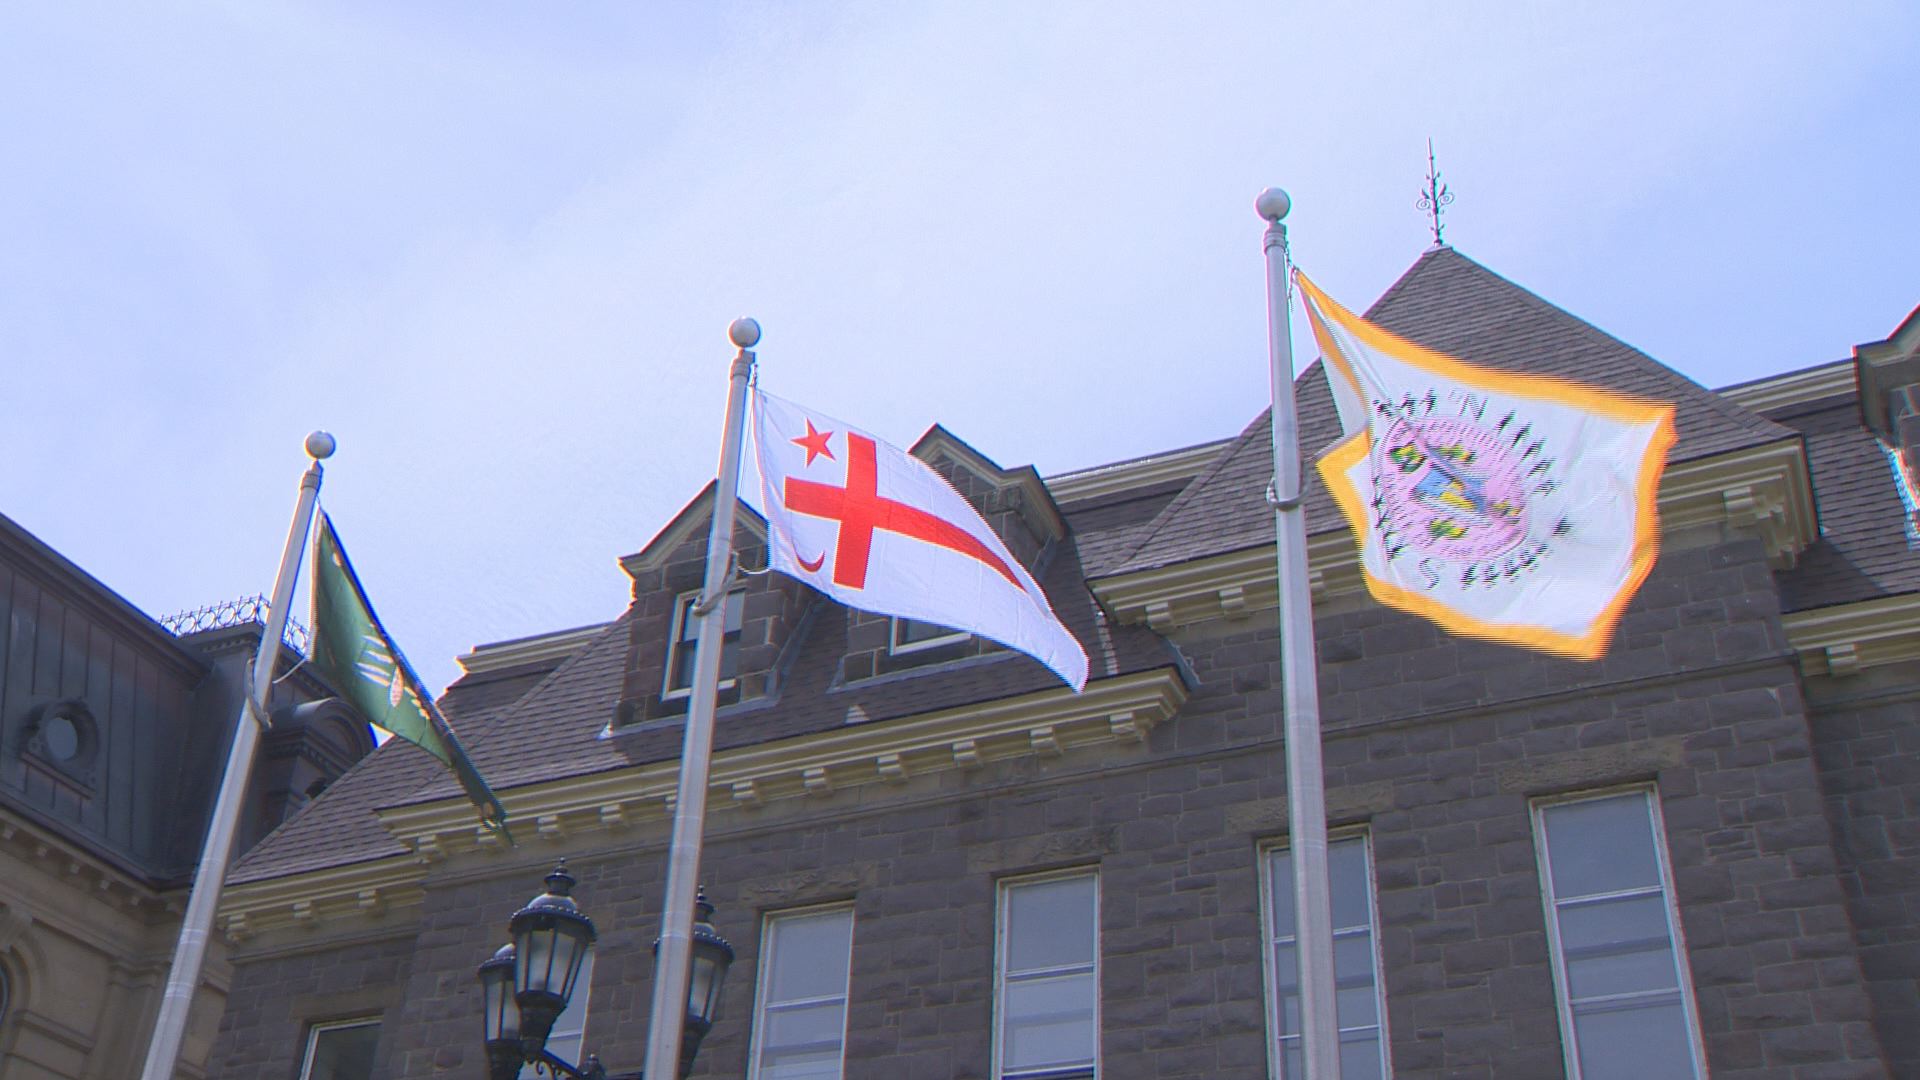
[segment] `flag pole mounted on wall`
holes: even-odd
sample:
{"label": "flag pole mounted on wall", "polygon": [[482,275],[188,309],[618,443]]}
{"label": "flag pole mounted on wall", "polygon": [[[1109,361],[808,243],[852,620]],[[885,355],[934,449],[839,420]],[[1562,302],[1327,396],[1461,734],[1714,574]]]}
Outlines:
{"label": "flag pole mounted on wall", "polygon": [[700,619],[695,648],[695,669],[684,736],[670,845],[660,938],[653,983],[647,1050],[643,1076],[679,1077],[682,1031],[687,1012],[693,920],[705,818],[718,683],[725,628],[725,598],[733,577],[733,534],[748,385],[756,360],[751,348],[760,341],[760,326],[748,317],[732,322],[728,336],[738,350],[730,370],[730,384],[708,544],[703,589],[693,611]]}
{"label": "flag pole mounted on wall", "polygon": [[307,436],[304,447],[312,462],[302,478],[298,498],[241,713],[238,717],[221,786],[212,812],[142,1074],[142,1080],[171,1080],[200,976],[217,906],[229,865],[246,787],[265,718],[299,567],[324,471],[320,462],[333,454],[337,444],[332,435],[317,430]]}
{"label": "flag pole mounted on wall", "polygon": [[1275,511],[1284,721],[1283,729],[1289,803],[1288,837],[1293,871],[1304,1065],[1307,1080],[1339,1080],[1339,1056],[1324,784],[1315,645],[1291,343],[1289,254],[1284,220],[1291,207],[1290,197],[1281,188],[1268,188],[1256,198],[1256,212],[1269,223],[1263,242],[1267,264],[1272,401],[1271,417],[1275,477],[1267,495]]}

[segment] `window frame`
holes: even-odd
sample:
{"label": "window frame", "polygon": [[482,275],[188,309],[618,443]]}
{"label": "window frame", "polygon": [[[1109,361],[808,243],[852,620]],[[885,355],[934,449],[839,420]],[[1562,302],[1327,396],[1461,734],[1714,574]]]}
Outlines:
{"label": "window frame", "polygon": [[1044,872],[1005,877],[996,882],[995,933],[992,998],[991,1065],[990,1080],[1010,1080],[1004,1060],[1004,1044],[1007,996],[1009,894],[1020,887],[1085,877],[1092,882],[1092,903],[1090,913],[1094,942],[1091,970],[1093,989],[1092,1040],[1093,1052],[1090,1064],[1027,1071],[1015,1075],[1012,1080],[1076,1080],[1083,1076],[1097,1080],[1102,1074],[1103,1025],[1101,901],[1100,874],[1098,866],[1080,866]]}
{"label": "window frame", "polygon": [[[759,1080],[773,965],[773,924],[782,919],[812,916],[843,911],[847,917],[848,939],[846,974],[840,999],[842,1007],[842,1023],[840,1039],[840,1076],[844,1078],[850,1020],[852,955],[857,924],[853,902],[849,900],[766,912],[762,917],[757,967],[753,1014],[751,1018],[746,1080]],[[812,1004],[825,1001],[817,999],[805,999]]]}
{"label": "window frame", "polygon": [[384,1016],[376,1014],[335,1020],[312,1022],[308,1026],[297,1080],[310,1080],[320,1037],[324,1032],[362,1027],[380,1028]]}
{"label": "window frame", "polygon": [[[1546,817],[1549,811],[1565,806],[1638,796],[1645,809],[1668,929],[1668,942],[1696,1080],[1708,1078],[1703,1037],[1691,979],[1689,956],[1680,916],[1658,792],[1652,784],[1537,798],[1531,801],[1530,813],[1560,1029],[1563,1063],[1568,1080],[1582,1078],[1570,987],[1568,983],[1558,915],[1561,901],[1554,889]],[[1570,902],[1576,903],[1652,894],[1644,887],[1574,897]]]}
{"label": "window frame", "polygon": [[[1278,854],[1291,852],[1290,839],[1280,838],[1260,844],[1256,864],[1259,880],[1264,1002],[1267,1036],[1268,1076],[1280,1080],[1292,1080],[1284,1072],[1276,950],[1282,942],[1274,933],[1274,893],[1272,860]],[[1384,981],[1385,967],[1381,944],[1377,876],[1370,830],[1362,826],[1331,830],[1327,839],[1329,851],[1337,844],[1353,841],[1360,842],[1366,870],[1366,892],[1375,1002],[1379,1050],[1383,1077],[1392,1077],[1391,1047]],[[1297,950],[1298,926],[1291,939]],[[1338,941],[1339,928],[1334,929]]]}
{"label": "window frame", "polygon": [[[676,688],[672,685],[681,644],[692,646],[697,643],[697,633],[694,639],[683,640],[686,617],[697,602],[702,590],[694,589],[676,595],[664,661],[660,698],[663,702],[690,698],[693,686]],[[723,657],[728,633],[736,634],[735,645],[744,641],[745,614],[744,609],[746,590],[742,588],[729,589],[722,603],[723,611],[736,596],[741,598],[742,616],[740,630],[727,631],[723,625],[722,645]],[[737,686],[737,676],[720,678],[717,685],[717,690],[726,690]]]}
{"label": "window frame", "polygon": [[948,627],[946,633],[917,641],[904,642],[900,640],[900,629],[907,622],[917,622],[926,625],[937,625],[926,620],[912,619],[896,616],[889,616],[888,641],[888,655],[893,656],[907,655],[967,641],[974,636],[969,632]]}

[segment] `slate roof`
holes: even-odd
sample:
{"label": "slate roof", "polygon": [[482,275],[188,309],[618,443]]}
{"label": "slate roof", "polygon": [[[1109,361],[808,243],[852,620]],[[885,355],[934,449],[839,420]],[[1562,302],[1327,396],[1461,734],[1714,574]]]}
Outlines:
{"label": "slate roof", "polygon": [[[1430,249],[1365,313],[1371,321],[1421,345],[1495,369],[1551,375],[1675,404],[1679,441],[1669,460],[1690,460],[1794,437],[1794,432],[1717,395],[1644,354],[1447,247]],[[1137,572],[1273,543],[1273,516],[1262,495],[1273,473],[1270,410],[1263,410],[1228,449],[1142,532],[1134,550],[1123,562],[1109,562],[1103,575]],[[1303,452],[1308,461],[1339,438],[1341,427],[1318,359],[1295,379]],[[1310,534],[1346,527],[1315,472],[1307,467],[1307,526]]]}
{"label": "slate roof", "polygon": [[[405,802],[446,774],[440,761],[410,743],[392,738],[351,767],[320,796],[266,836],[237,862],[228,879],[235,884],[406,853],[379,823],[372,810]],[[558,660],[462,677],[439,698],[439,707],[468,746],[483,738],[498,714],[562,666]]]}
{"label": "slate roof", "polygon": [[1780,574],[1783,610],[1790,612],[1920,591],[1920,553],[1909,542],[1902,521],[1906,513],[1899,496],[1895,474],[1877,438],[1862,423],[1857,391],[1768,411],[1769,418],[1804,434],[1822,533],[1791,569]]}
{"label": "slate roof", "polygon": [[[495,790],[677,758],[685,729],[677,719],[641,724],[603,738],[621,695],[631,635],[630,621],[623,616],[508,704],[499,688],[469,676],[454,684],[442,700],[477,766]],[[846,644],[846,609],[816,594],[798,652],[776,697],[727,706],[716,717],[715,750],[772,742],[856,723],[878,722],[962,705],[1020,696],[1061,686],[1056,676],[1024,655],[1008,652],[846,685],[833,685]],[[413,746],[390,740],[249,853],[232,872],[236,884],[405,853],[379,824],[374,810],[457,796],[460,788],[435,760]],[[1057,545],[1038,576],[1059,617],[1088,650],[1092,679],[1179,666],[1173,648],[1146,627],[1111,625],[1087,588],[1075,537]],[[1088,517],[1090,538],[1102,535],[1101,522]],[[647,642],[640,647],[664,648],[664,642]]]}

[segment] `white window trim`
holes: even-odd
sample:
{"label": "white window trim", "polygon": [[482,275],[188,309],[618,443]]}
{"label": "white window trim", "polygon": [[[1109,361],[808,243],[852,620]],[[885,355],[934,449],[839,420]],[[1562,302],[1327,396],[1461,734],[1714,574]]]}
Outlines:
{"label": "white window trim", "polygon": [[[915,642],[903,642],[899,641],[898,628],[903,620],[899,617],[890,616],[888,620],[888,633],[889,637],[888,650],[889,655],[904,655],[965,641],[974,636],[966,631],[955,630],[949,633]],[[928,620],[911,620],[913,621],[928,622]]]}
{"label": "white window trim", "polygon": [[[1279,998],[1274,919],[1271,856],[1290,850],[1290,842],[1279,840],[1260,845],[1257,866],[1261,903],[1261,937],[1263,952],[1264,1002],[1270,1077],[1284,1077],[1280,1043]],[[1374,971],[1374,986],[1383,1077],[1392,1077],[1390,1036],[1384,986],[1385,969],[1379,922],[1377,875],[1369,830],[1361,826],[1329,831],[1328,845],[1358,839],[1363,844],[1367,874],[1367,900]]]}
{"label": "white window trim", "polygon": [[311,1024],[308,1029],[305,1047],[298,1080],[310,1080],[319,1037],[325,1031],[338,1030],[359,1027],[378,1027],[381,1023],[381,1016],[369,1016],[350,1019]]}
{"label": "white window trim", "polygon": [[1006,992],[1008,895],[1012,888],[1058,880],[1087,878],[1093,881],[1093,909],[1091,915],[1094,933],[1093,968],[1094,1003],[1093,1012],[1093,1052],[1092,1075],[1097,1080],[1102,1074],[1103,1027],[1101,974],[1103,949],[1101,926],[1101,898],[1100,877],[1098,867],[1077,867],[1067,869],[1000,879],[996,886],[994,974],[992,1004],[991,1063],[990,1080],[1003,1080],[1005,1073],[1003,1063],[1003,1021]]}
{"label": "white window trim", "polygon": [[[663,671],[661,701],[668,701],[691,697],[692,687],[673,689],[671,683],[676,665],[677,653],[682,643],[683,621],[686,614],[690,612],[702,590],[692,590],[676,595],[674,602],[673,616],[667,642],[667,649]],[[718,690],[732,689],[738,681],[733,678],[722,678],[717,685]],[[729,591],[728,596],[738,593],[744,594],[744,590],[734,589]],[[744,642],[744,615],[743,611],[742,639]],[[722,599],[723,612],[727,601]],[[723,622],[723,649],[725,631]]]}
{"label": "white window trim", "polygon": [[747,1079],[756,1080],[760,1075],[761,1049],[766,1020],[766,1007],[771,991],[772,955],[769,947],[774,922],[779,919],[845,911],[849,921],[849,944],[846,983],[842,991],[842,1019],[840,1076],[845,1076],[848,1029],[850,1019],[851,957],[857,923],[851,901],[769,911],[763,916],[757,966],[753,1016],[751,1020]]}
{"label": "white window trim", "polygon": [[1563,1058],[1567,1080],[1581,1080],[1573,1020],[1571,997],[1564,964],[1544,817],[1548,810],[1572,804],[1638,795],[1646,806],[1669,931],[1673,962],[1696,1078],[1708,1078],[1702,1034],[1691,981],[1690,964],[1674,886],[1661,807],[1656,790],[1648,784],[1534,800],[1531,809],[1536,854],[1561,1033]]}

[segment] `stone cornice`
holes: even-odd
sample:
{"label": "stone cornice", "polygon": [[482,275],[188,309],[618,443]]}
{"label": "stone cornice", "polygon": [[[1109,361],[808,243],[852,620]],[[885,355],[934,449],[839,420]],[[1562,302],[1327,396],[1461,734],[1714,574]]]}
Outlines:
{"label": "stone cornice", "polygon": [[1854,361],[1847,359],[1721,389],[1716,392],[1719,396],[1756,412],[1766,413],[1785,407],[1810,403],[1857,392]]}
{"label": "stone cornice", "polygon": [[[1774,566],[1785,569],[1816,536],[1817,527],[1803,445],[1798,439],[1787,439],[1763,446],[1669,466],[1660,493],[1661,527],[1668,534],[1702,525],[1719,524],[1758,533]],[[1162,633],[1179,626],[1271,609],[1278,604],[1273,546],[1264,545],[1173,565],[1104,578],[1090,583],[1095,594],[1122,623],[1145,623]],[[1363,589],[1357,550],[1345,527],[1309,536],[1309,579],[1316,599]]]}
{"label": "stone cornice", "polygon": [[34,867],[111,907],[145,921],[178,914],[180,900],[175,890],[160,889],[141,875],[99,856],[88,848],[26,818],[27,810],[0,804],[0,856],[20,867]]}
{"label": "stone cornice", "polygon": [[418,905],[424,898],[422,866],[411,856],[389,857],[230,886],[221,899],[219,922],[230,942],[242,942],[260,932],[286,926],[316,927],[321,920],[353,915],[372,918],[393,909]]}
{"label": "stone cornice", "polygon": [[1869,667],[1920,659],[1920,594],[1906,594],[1786,614],[1782,620],[1790,644],[1797,654],[1804,675],[1824,675],[1840,677],[1856,674]]}
{"label": "stone cornice", "polygon": [[[1061,756],[1077,747],[1121,740],[1144,741],[1149,730],[1175,713],[1188,694],[1178,670],[1169,667],[1091,682],[1078,696],[1065,688],[897,719],[862,723],[774,742],[729,749],[713,756],[708,813],[751,812],[775,800],[819,798],[874,784],[898,784],[920,775],[976,768],[987,762],[1023,756]],[[270,929],[353,915],[370,915],[420,902],[428,867],[449,857],[478,850],[504,850],[504,841],[475,825],[471,806],[462,796],[376,811],[384,828],[411,853],[236,885],[228,889],[221,908],[222,925],[235,940]],[[672,812],[679,763],[669,760],[498,791],[521,844],[535,838],[556,840],[668,818]]]}

